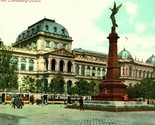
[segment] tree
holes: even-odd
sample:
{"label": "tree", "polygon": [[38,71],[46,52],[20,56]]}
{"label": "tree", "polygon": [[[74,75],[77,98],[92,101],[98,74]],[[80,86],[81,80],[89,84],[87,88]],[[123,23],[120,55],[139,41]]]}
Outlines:
{"label": "tree", "polygon": [[56,93],[63,94],[65,89],[64,88],[65,83],[66,84],[64,79],[61,73],[58,73],[52,80],[49,86],[50,92],[52,93]]}
{"label": "tree", "polygon": [[18,83],[17,79],[18,81],[17,72],[16,74],[17,69],[15,65],[14,64],[12,56],[12,50],[9,50],[11,49],[5,47],[5,46],[1,44],[0,47],[0,88],[2,91],[7,90],[5,91],[17,90],[18,88]]}
{"label": "tree", "polygon": [[98,92],[98,84],[93,80],[92,79],[89,83],[89,88],[88,92],[89,90],[89,95],[91,95],[92,96],[97,94]]}
{"label": "tree", "polygon": [[136,84],[133,86],[129,85],[127,89],[126,90],[127,94],[132,97],[135,98],[151,99],[155,98],[155,82],[153,78],[146,78],[142,80],[141,79],[140,84]]}
{"label": "tree", "polygon": [[89,91],[90,87],[88,82],[86,80],[82,79],[78,80],[80,81],[75,82],[76,86],[76,93],[81,96],[84,96],[85,94],[85,96],[90,94]]}

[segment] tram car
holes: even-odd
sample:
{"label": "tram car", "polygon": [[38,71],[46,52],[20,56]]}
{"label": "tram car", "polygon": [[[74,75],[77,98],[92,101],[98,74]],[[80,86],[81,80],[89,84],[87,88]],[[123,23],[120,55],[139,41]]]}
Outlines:
{"label": "tram car", "polygon": [[2,95],[2,99],[4,103],[11,103],[11,101],[13,97],[16,97],[19,98],[17,97],[22,98],[22,102],[27,103],[29,103],[30,99],[30,94],[28,93],[20,93],[6,92],[2,92],[1,95]]}

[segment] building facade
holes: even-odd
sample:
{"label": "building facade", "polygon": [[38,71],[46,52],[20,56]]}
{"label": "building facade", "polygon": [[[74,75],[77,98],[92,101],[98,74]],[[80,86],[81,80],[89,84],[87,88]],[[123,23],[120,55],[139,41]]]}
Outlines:
{"label": "building facade", "polygon": [[[28,28],[18,35],[16,42],[12,44],[13,60],[19,70],[18,72],[19,76],[19,90],[24,84],[24,76],[30,75],[28,76],[35,78],[45,78],[47,83],[49,84],[55,75],[60,72],[63,74],[66,83],[73,84],[80,79],[83,78],[87,80],[96,80],[101,79],[105,76],[106,72],[106,68],[108,56],[108,54],[104,53],[96,52],[79,48],[72,49],[72,44],[73,40],[70,36],[66,28],[60,24],[59,24],[53,20],[48,19],[44,18],[38,22],[28,27]],[[154,55],[147,60],[147,62],[141,62],[133,59],[131,55],[128,51],[124,49],[118,54],[119,58],[120,78],[126,85],[139,83],[142,78],[149,77],[155,77],[155,57]]]}

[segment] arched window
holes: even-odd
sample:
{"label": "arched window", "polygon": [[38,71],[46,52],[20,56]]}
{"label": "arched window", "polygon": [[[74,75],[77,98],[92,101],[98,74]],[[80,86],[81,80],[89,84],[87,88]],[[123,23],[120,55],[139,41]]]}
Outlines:
{"label": "arched window", "polygon": [[136,69],[136,79],[138,76],[138,69]]}
{"label": "arched window", "polygon": [[132,67],[129,67],[129,76],[132,77]]}
{"label": "arched window", "polygon": [[70,60],[67,64],[67,69],[70,74],[71,72],[71,70],[72,64]]}
{"label": "arched window", "polygon": [[90,67],[88,65],[87,70],[87,76],[90,76]]}
{"label": "arched window", "polygon": [[140,69],[139,74],[139,78],[141,78],[142,72]]}
{"label": "arched window", "polygon": [[52,59],[51,70],[54,71],[55,71],[56,60],[54,59]]}
{"label": "arched window", "polygon": [[21,61],[21,70],[26,70],[26,59],[24,57]]}
{"label": "arched window", "polygon": [[149,78],[149,74],[150,74],[148,70],[147,72],[147,78]]}
{"label": "arched window", "polygon": [[100,73],[101,71],[99,67],[97,71],[97,76],[100,77]]}
{"label": "arched window", "polygon": [[29,70],[32,71],[34,70],[34,61],[31,59],[29,62]]}
{"label": "arched window", "polygon": [[49,63],[48,59],[45,59],[46,70],[48,71],[48,63]]}
{"label": "arched window", "polygon": [[59,65],[60,69],[60,72],[63,72],[64,61],[62,60],[60,60],[60,67]]}
{"label": "arched window", "polygon": [[125,73],[125,69],[126,68],[122,67],[122,74],[124,77]]}
{"label": "arched window", "polygon": [[146,71],[143,71],[143,78],[147,77],[146,76]]}
{"label": "arched window", "polygon": [[93,67],[92,70],[92,76],[95,76],[95,71],[96,73],[95,68],[96,67]]}
{"label": "arched window", "polygon": [[102,72],[102,76],[105,76],[105,69],[103,68]]}
{"label": "arched window", "polygon": [[81,75],[84,76],[85,74],[85,68],[86,67],[82,66],[81,71]]}
{"label": "arched window", "polygon": [[72,85],[72,81],[70,79],[67,83],[67,94],[72,94],[72,89],[71,91]]}
{"label": "arched window", "polygon": [[76,75],[79,75],[79,67],[80,66],[76,65]]}
{"label": "arched window", "polygon": [[16,70],[18,69],[18,58],[16,57],[14,57],[12,61],[13,61],[13,64]]}

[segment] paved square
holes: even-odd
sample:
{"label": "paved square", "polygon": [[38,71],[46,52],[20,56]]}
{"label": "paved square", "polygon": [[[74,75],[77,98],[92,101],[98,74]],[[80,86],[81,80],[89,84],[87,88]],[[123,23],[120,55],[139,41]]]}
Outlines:
{"label": "paved square", "polygon": [[[26,104],[23,109],[15,109],[10,106],[12,105],[0,105],[0,125],[155,125],[155,112],[120,112],[122,113],[116,112],[118,113],[112,112],[107,112],[95,111],[87,110],[83,111],[71,109],[67,109],[62,105],[48,105],[44,106],[40,105],[32,105]],[[7,116],[7,120],[3,118]]]}

